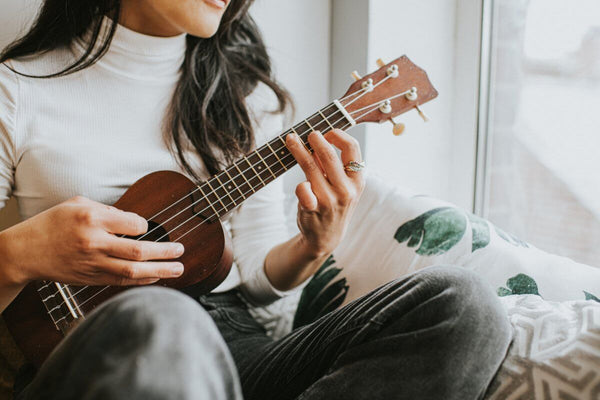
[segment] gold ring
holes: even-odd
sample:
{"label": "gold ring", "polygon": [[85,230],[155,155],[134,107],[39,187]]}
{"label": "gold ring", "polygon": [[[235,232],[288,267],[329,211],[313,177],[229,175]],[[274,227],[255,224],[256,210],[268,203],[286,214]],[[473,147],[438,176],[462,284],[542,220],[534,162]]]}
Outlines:
{"label": "gold ring", "polygon": [[365,168],[365,162],[363,161],[359,162],[355,161],[350,161],[344,166],[344,170],[347,172],[358,172]]}

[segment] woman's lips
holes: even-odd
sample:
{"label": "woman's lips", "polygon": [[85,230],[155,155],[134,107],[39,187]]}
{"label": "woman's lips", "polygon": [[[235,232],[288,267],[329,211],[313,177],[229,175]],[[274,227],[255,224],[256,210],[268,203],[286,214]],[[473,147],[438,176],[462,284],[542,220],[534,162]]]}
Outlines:
{"label": "woman's lips", "polygon": [[220,9],[225,9],[229,1],[230,0],[204,0],[205,4],[206,2],[207,4]]}

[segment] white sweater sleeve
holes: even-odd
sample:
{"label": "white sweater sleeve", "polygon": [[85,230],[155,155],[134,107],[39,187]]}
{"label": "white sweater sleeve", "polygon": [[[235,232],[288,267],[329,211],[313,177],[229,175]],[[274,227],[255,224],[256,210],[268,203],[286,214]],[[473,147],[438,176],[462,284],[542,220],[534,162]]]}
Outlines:
{"label": "white sweater sleeve", "polygon": [[[289,239],[290,235],[286,228],[284,210],[284,197],[282,176],[281,176],[245,201],[231,217],[231,230],[235,260],[240,272],[241,280],[241,289],[248,300],[257,305],[266,305],[291,292],[282,292],[274,288],[266,276],[264,269],[265,258],[270,250],[276,245]],[[255,111],[255,124],[256,146],[259,147],[275,136],[282,133],[283,125],[283,116],[279,114],[272,114],[267,111],[274,108],[274,96],[271,91],[264,86],[259,86],[248,100]]]}
{"label": "white sweater sleeve", "polygon": [[4,207],[12,192],[14,184],[14,176],[17,159],[16,152],[15,133],[16,125],[16,99],[18,91],[18,84],[14,73],[5,64],[0,64],[0,210]]}

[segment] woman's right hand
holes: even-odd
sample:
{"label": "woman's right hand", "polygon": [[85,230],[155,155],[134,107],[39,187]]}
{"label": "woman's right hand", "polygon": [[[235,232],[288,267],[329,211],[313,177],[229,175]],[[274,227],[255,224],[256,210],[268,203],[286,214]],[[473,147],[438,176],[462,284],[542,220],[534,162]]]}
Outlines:
{"label": "woman's right hand", "polygon": [[148,261],[152,260],[172,260],[182,255],[184,250],[180,243],[171,243],[143,241],[120,237],[116,235],[138,236],[146,232],[148,228],[147,221],[138,215],[80,197],[76,197],[49,209],[0,233],[0,267],[2,275],[14,285],[23,285],[34,280],[50,280],[69,284],[90,285],[141,285],[153,283],[163,278],[172,278],[180,276],[183,271],[183,264],[173,261]]}

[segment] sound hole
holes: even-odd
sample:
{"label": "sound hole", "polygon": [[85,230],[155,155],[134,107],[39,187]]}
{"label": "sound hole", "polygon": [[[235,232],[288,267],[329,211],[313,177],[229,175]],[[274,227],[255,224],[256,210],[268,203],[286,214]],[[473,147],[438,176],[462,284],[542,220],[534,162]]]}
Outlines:
{"label": "sound hole", "polygon": [[148,221],[148,229],[147,233],[133,237],[131,239],[140,239],[145,241],[164,242],[169,242],[170,240],[169,236],[163,226],[153,221]]}

